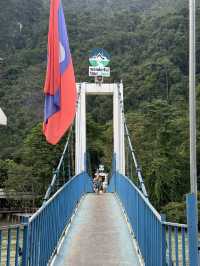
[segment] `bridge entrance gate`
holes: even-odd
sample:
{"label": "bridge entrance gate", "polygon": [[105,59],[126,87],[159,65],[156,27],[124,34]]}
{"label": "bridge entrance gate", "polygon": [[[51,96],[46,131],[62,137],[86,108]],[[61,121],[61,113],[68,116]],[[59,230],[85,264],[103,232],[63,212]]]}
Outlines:
{"label": "bridge entrance gate", "polygon": [[76,153],[75,160],[76,168],[76,174],[82,173],[85,169],[85,164],[86,142],[86,95],[113,95],[113,132],[114,148],[114,152],[116,155],[116,170],[122,174],[125,174],[125,158],[124,135],[124,129],[123,112],[121,107],[123,104],[123,84],[121,83],[104,84],[92,83],[77,83],[78,99],[77,103],[76,122],[76,149],[75,147]]}

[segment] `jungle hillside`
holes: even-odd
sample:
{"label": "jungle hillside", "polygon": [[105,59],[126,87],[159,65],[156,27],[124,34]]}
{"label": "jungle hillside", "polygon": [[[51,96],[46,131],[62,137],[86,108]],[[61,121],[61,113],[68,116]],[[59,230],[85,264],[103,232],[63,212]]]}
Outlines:
{"label": "jungle hillside", "polygon": [[[183,212],[186,193],[190,191],[189,178],[189,153],[188,68],[188,10],[187,1],[157,0],[63,0],[71,50],[77,82],[93,82],[88,76],[88,59],[90,50],[97,47],[105,48],[111,54],[111,77],[105,82],[119,82],[123,80],[125,112],[133,144],[142,168],[146,186],[153,204],[174,220],[183,222],[184,218]],[[32,192],[43,196],[52,177],[52,171],[58,163],[66,138],[57,146],[47,144],[42,134],[43,108],[44,102],[43,89],[47,59],[47,43],[49,8],[49,0],[0,0],[0,105],[8,117],[8,127],[0,127],[0,188]],[[109,170],[112,158],[112,99],[108,97],[100,97],[95,96],[87,98],[87,149],[90,155],[93,170],[102,162]],[[200,9],[197,9],[197,143],[197,155],[200,159],[200,19]],[[198,185],[200,185],[200,162],[198,158]]]}

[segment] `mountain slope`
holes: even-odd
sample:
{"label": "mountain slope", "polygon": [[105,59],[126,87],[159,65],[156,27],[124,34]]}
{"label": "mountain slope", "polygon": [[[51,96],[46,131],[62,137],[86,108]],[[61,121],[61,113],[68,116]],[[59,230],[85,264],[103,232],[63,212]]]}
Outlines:
{"label": "mountain slope", "polygon": [[[124,95],[126,111],[132,138],[142,164],[146,183],[155,204],[159,207],[172,200],[181,200],[184,193],[188,191],[189,170],[188,115],[188,11],[186,1],[138,1],[120,1],[78,0],[69,1],[64,1],[65,15],[68,27],[69,37],[77,81],[93,81],[88,75],[88,57],[91,49],[97,47],[104,47],[111,55],[111,77],[107,82],[114,82],[123,80],[125,90]],[[43,86],[46,64],[49,1],[34,0],[30,1],[10,0],[7,8],[5,0],[0,2],[0,55],[4,60],[0,60],[0,104],[8,116],[8,128],[0,128],[0,157],[4,163],[6,159],[13,159],[15,163],[24,164],[29,164],[23,157],[25,139],[38,139],[41,134],[41,126],[37,124],[43,120]],[[88,125],[88,145],[94,166],[100,161],[109,166],[111,160],[112,146],[112,125],[111,121],[112,107],[112,100],[107,97],[94,97],[88,99],[87,105],[89,114]],[[40,151],[44,144],[39,139],[36,146],[30,144],[29,153],[36,154],[34,149],[38,149],[37,158],[29,162],[34,169],[42,168],[44,154]],[[199,93],[200,51],[197,44],[197,73],[198,107],[200,103]],[[199,32],[200,9],[197,9],[197,32]],[[48,183],[48,176],[40,173],[42,178]],[[197,132],[198,142],[200,138],[200,128]],[[197,43],[200,41],[198,33]],[[198,151],[200,155],[200,147],[198,146]]]}

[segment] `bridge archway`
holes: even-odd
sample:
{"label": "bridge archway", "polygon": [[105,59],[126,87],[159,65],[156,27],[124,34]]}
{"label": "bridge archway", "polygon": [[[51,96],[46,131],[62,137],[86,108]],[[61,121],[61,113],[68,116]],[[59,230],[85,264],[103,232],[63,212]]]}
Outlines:
{"label": "bridge archway", "polygon": [[76,174],[78,174],[85,170],[85,166],[86,142],[86,95],[113,95],[113,133],[114,147],[113,151],[116,155],[116,170],[122,174],[125,174],[125,158],[124,135],[124,126],[123,115],[121,106],[123,103],[123,84],[121,83],[104,84],[88,83],[77,83],[77,89],[79,97],[78,97],[76,117],[76,126],[75,130],[76,138],[76,145],[75,149],[76,153],[75,159],[76,157],[75,166],[76,170]]}

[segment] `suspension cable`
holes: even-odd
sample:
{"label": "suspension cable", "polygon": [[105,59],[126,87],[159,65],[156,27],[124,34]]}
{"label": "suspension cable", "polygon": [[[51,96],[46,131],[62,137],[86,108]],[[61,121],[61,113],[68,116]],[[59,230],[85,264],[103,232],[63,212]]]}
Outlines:
{"label": "suspension cable", "polygon": [[148,194],[144,183],[144,179],[143,178],[141,169],[137,160],[135,152],[133,146],[131,142],[131,140],[127,124],[125,115],[123,102],[122,95],[119,88],[120,84],[118,84],[118,96],[120,100],[120,104],[122,115],[123,122],[125,130],[125,134],[127,137],[130,151],[131,151],[132,158],[134,162],[135,167],[137,176],[139,180],[141,189],[145,197],[148,199]]}
{"label": "suspension cable", "polygon": [[51,183],[49,186],[47,191],[46,192],[44,199],[43,204],[48,200],[54,186],[56,182],[58,173],[59,173],[61,165],[62,165],[66,151],[68,147],[71,135],[72,135],[72,129],[73,125],[70,129],[67,139],[63,152],[58,165],[55,171],[54,172]]}
{"label": "suspension cable", "polygon": [[[74,123],[73,122],[72,126],[71,126],[68,134],[66,143],[61,157],[58,165],[55,171],[54,172],[51,183],[48,188],[45,195],[43,202],[43,204],[45,204],[51,194],[53,188],[57,180],[57,177],[61,167],[62,163],[63,163],[65,154],[68,148],[70,139],[72,134],[73,128]],[[78,98],[77,96],[76,107],[76,112],[78,107],[80,96],[81,90],[79,87]]]}

